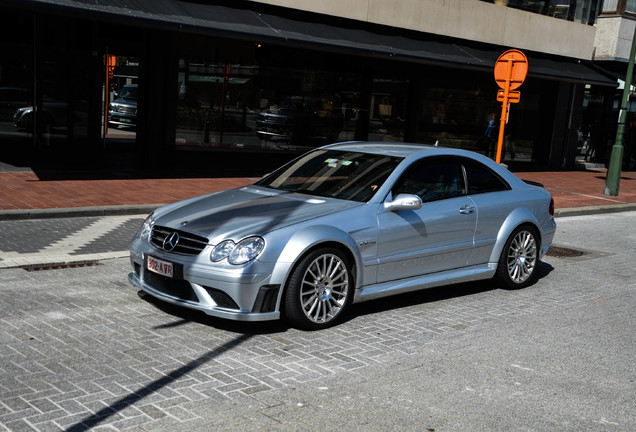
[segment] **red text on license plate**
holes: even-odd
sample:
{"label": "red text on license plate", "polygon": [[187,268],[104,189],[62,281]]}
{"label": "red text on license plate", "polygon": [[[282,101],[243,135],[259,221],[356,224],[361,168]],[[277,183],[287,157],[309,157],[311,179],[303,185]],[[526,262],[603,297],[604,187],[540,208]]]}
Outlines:
{"label": "red text on license plate", "polygon": [[174,275],[173,269],[174,270],[172,263],[161,260],[148,256],[147,259],[147,269],[158,274],[172,278]]}

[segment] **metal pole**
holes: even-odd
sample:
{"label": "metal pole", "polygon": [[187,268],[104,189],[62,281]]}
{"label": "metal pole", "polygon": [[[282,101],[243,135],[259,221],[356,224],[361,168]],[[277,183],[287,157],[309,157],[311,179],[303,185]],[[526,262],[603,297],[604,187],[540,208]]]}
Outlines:
{"label": "metal pole", "polygon": [[507,70],[506,79],[504,87],[504,98],[502,103],[502,107],[499,130],[497,147],[496,154],[496,163],[500,164],[504,137],[505,136],[504,132],[505,126],[507,123],[509,112],[509,98],[510,84],[512,76],[512,71],[514,60],[509,58],[507,62]]}
{"label": "metal pole", "polygon": [[608,196],[618,196],[621,170],[622,166],[624,149],[623,144],[623,140],[625,125],[627,114],[627,108],[631,86],[634,63],[634,59],[636,52],[636,28],[635,28],[627,71],[625,79],[625,86],[624,86],[615,141],[612,149],[609,166],[606,179],[604,194]]}

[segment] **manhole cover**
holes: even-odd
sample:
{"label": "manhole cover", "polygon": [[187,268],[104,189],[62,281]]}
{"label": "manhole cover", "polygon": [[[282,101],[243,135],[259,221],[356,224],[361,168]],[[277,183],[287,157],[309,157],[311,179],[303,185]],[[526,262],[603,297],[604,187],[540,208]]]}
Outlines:
{"label": "manhole cover", "polygon": [[575,257],[579,257],[587,254],[587,252],[570,248],[554,246],[551,246],[546,254],[548,256],[560,258]]}

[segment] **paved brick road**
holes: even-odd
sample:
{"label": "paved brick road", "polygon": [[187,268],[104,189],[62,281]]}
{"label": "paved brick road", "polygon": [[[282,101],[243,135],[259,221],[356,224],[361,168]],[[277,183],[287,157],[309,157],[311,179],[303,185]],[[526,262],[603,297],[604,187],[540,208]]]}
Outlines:
{"label": "paved brick road", "polygon": [[[144,300],[127,282],[128,259],[109,259],[89,267],[28,271],[18,268],[0,269],[0,430],[19,431],[101,430],[162,431],[222,430],[323,431],[514,431],[631,431],[636,429],[636,341],[634,337],[636,301],[633,264],[636,253],[636,212],[560,219],[556,243],[590,252],[580,258],[545,258],[538,283],[522,291],[500,291],[489,282],[453,286],[357,305],[343,324],[322,332],[301,332],[277,323],[233,323]],[[75,234],[102,220],[87,218],[56,229]],[[14,248],[30,253],[29,245],[16,244]]]}
{"label": "paved brick road", "polygon": [[38,266],[43,266],[77,262],[87,262],[128,256],[128,242],[141,225],[145,217],[140,215],[126,215],[128,216],[76,217],[46,219],[16,220],[0,221],[0,268]]}

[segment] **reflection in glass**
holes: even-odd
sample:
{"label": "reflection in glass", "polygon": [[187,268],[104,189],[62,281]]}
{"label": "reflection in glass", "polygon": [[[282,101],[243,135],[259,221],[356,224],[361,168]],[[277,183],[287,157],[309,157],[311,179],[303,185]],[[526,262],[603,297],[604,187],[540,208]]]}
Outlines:
{"label": "reflection in glass", "polygon": [[178,100],[176,124],[176,147],[181,150],[232,151],[250,150],[254,151],[299,153],[328,143],[353,139],[358,117],[359,81],[356,76],[317,70],[310,70],[251,65],[208,62],[204,60],[181,58],[179,62],[178,85]]}

